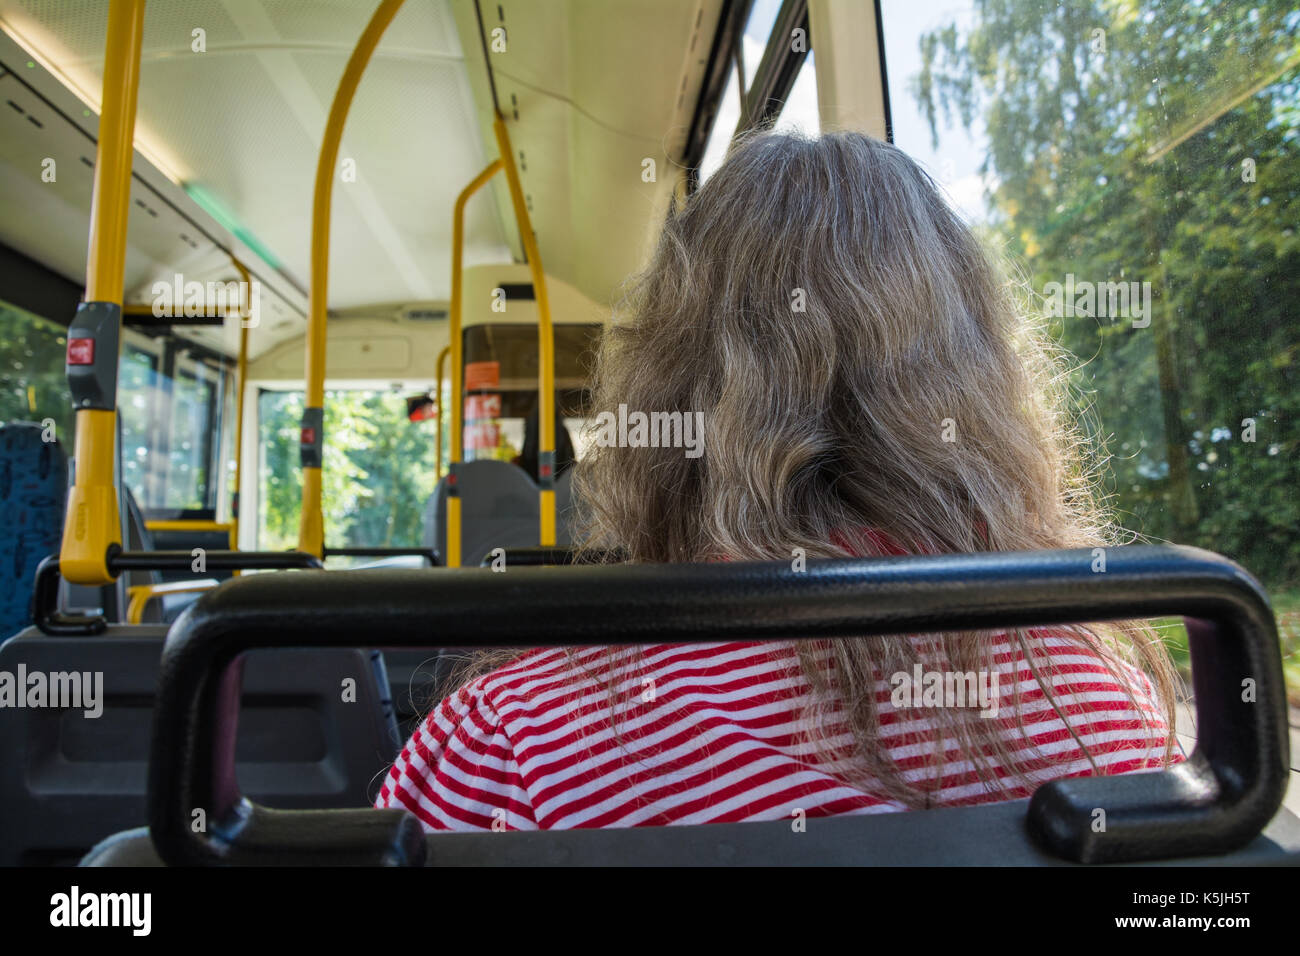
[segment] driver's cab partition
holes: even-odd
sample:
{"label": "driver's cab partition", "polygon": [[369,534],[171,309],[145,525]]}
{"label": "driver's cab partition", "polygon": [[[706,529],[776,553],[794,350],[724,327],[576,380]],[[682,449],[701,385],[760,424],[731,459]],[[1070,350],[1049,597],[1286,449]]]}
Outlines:
{"label": "driver's cab partition", "polygon": [[[1220,854],[1265,844],[1281,857],[1298,849],[1293,826],[1282,848],[1259,836],[1279,808],[1287,781],[1287,720],[1279,646],[1272,611],[1261,586],[1237,565],[1217,555],[1191,548],[1132,546],[1108,550],[1105,573],[1096,573],[1092,550],[813,561],[800,573],[783,562],[513,568],[502,576],[473,569],[342,572],[325,575],[261,575],[237,579],[203,596],[171,630],[163,654],[150,764],[149,819],[153,843],[167,864],[423,864],[503,857],[540,862],[610,862],[617,846],[635,850],[632,859],[670,862],[651,848],[676,845],[689,863],[717,836],[755,862],[783,862],[781,847],[734,842],[746,835],[773,841],[790,827],[766,824],[710,825],[692,843],[680,827],[626,832],[424,835],[415,817],[402,810],[300,812],[270,810],[250,802],[238,789],[233,763],[242,653],[268,647],[349,647],[380,631],[387,646],[426,647],[435,639],[460,647],[592,645],[815,638],[869,639],[884,634],[1076,623],[1185,614],[1188,620],[1199,737],[1190,759],[1162,772],[1051,781],[1030,800],[975,808],[819,820],[844,848],[861,847],[865,863],[875,834],[908,862],[944,862],[927,821],[959,822],[964,855],[982,854],[986,862],[1127,862]],[[201,806],[211,825],[196,834],[189,821]],[[1093,829],[1098,807],[1106,813],[1105,830]]]}

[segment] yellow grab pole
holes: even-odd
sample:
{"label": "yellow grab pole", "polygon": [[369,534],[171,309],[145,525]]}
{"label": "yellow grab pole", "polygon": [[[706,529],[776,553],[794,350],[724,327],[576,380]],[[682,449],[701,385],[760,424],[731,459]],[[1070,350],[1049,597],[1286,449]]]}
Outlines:
{"label": "yellow grab pole", "polygon": [[556,524],[554,478],[555,423],[554,402],[554,338],[544,272],[536,239],[533,233],[523,191],[503,117],[498,113],[494,121],[494,128],[499,154],[503,162],[520,237],[529,263],[539,315],[538,332],[539,354],[539,478],[540,546],[554,546],[556,539]]}
{"label": "yellow grab pole", "polygon": [[68,333],[67,373],[75,411],[75,483],[69,494],[60,555],[60,573],[67,581],[97,587],[115,580],[108,564],[109,550],[122,545],[115,471],[116,451],[116,396],[126,235],[133,156],[133,142],[145,0],[109,0],[106,37],[102,105],[93,184],[85,302],[80,305]]}
{"label": "yellow grab pole", "polygon": [[87,301],[122,303],[127,217],[129,209],[134,130],[145,0],[109,0],[102,105],[94,176],[87,274]]}
{"label": "yellow grab pole", "polygon": [[454,206],[452,248],[452,275],[449,317],[449,345],[452,370],[451,381],[451,422],[446,526],[446,552],[444,562],[446,567],[459,567],[461,562],[461,504],[459,493],[457,467],[463,460],[463,351],[462,330],[464,211],[469,198],[486,184],[503,166],[499,158],[491,163],[460,192]]}
{"label": "yellow grab pole", "polygon": [[313,200],[308,328],[306,346],[306,391],[300,438],[303,495],[298,549],[323,558],[324,538],[321,492],[321,471],[323,448],[323,412],[327,333],[326,329],[331,201],[334,178],[345,120],[362,75],[384,32],[402,5],[404,0],[382,0],[354,49],[337,88],[325,128],[317,167]]}
{"label": "yellow grab pole", "polygon": [[446,362],[451,350],[450,344],[441,350],[436,361],[436,403],[437,413],[435,459],[435,481],[441,477],[442,465],[442,444],[443,432],[442,428],[443,398],[443,386],[445,379],[445,372]]}
{"label": "yellow grab pole", "polygon": [[232,524],[201,519],[148,519],[144,522],[148,531],[157,532],[231,532]]}
{"label": "yellow grab pole", "polygon": [[240,481],[242,464],[245,393],[249,329],[248,320],[251,316],[252,294],[251,278],[245,266],[239,260],[232,257],[232,261],[241,277],[244,301],[239,311],[240,339],[236,373],[236,409],[234,459],[234,468],[231,474],[231,512],[229,526],[229,546],[231,550],[238,550],[238,530],[240,503]]}
{"label": "yellow grab pole", "polygon": [[[124,316],[153,316],[153,305],[124,305],[121,311]],[[228,310],[222,313],[212,312],[201,312],[199,317],[208,318],[221,318],[223,320],[233,313]]]}
{"label": "yellow grab pole", "polygon": [[129,602],[126,622],[130,624],[140,624],[145,610],[152,599],[165,594],[194,593],[213,589],[215,582],[208,582],[185,585],[174,584],[154,584],[134,586],[128,589]]}

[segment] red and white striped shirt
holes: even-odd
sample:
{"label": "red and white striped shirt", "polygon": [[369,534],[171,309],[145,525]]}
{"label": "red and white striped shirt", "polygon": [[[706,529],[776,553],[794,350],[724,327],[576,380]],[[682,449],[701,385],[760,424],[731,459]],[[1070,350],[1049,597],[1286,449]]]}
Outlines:
{"label": "red and white striped shirt", "polygon": [[[810,689],[791,642],[655,645],[618,650],[613,695],[618,717],[612,724],[608,647],[536,650],[462,688],[430,713],[405,746],[383,784],[375,806],[407,808],[430,830],[561,829],[790,819],[800,809],[809,817],[904,810],[902,803],[858,789],[836,773],[835,753],[852,741],[834,706],[821,716],[821,749],[808,746],[805,703]],[[1149,680],[1132,668],[1128,688],[1120,685],[1095,653],[1064,632],[1035,632],[1051,659],[1046,669],[1057,705],[1069,721],[1068,729],[1035,681],[1018,646],[1001,637],[994,640],[989,668],[997,671],[1001,708],[994,720],[1019,771],[1033,782],[1095,773],[1078,742],[1085,744],[1101,772],[1112,774],[1160,768],[1168,733]],[[929,791],[931,806],[975,804],[1029,795],[1021,788],[991,793],[952,739],[945,739],[942,779],[930,784],[939,734],[922,709],[896,709],[890,699],[895,685],[881,678],[877,685],[881,747],[908,780]],[[1013,681],[1020,689],[1016,708],[1011,705]],[[1149,719],[1144,730],[1134,699]],[[1000,777],[1012,768],[996,766]]]}

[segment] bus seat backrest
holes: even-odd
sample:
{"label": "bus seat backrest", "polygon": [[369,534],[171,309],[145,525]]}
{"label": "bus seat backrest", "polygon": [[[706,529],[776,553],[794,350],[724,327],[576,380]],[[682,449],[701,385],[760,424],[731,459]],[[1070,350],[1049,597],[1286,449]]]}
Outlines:
{"label": "bus seat backrest", "polygon": [[556,479],[556,509],[557,515],[556,544],[560,546],[573,544],[573,531],[577,521],[576,503],[573,495],[572,482],[573,468],[568,468]]}
{"label": "bus seat backrest", "polygon": [[32,623],[31,601],[36,569],[42,559],[60,550],[65,503],[66,463],[63,451],[57,440],[44,441],[46,430],[41,424],[30,422],[0,423],[0,555],[4,565],[0,569],[0,641]]}
{"label": "bus seat backrest", "polygon": [[[31,628],[0,645],[0,672],[34,674],[102,674],[101,715],[88,717],[84,708],[26,707],[0,710],[0,865],[72,863],[108,834],[145,824],[148,751],[164,627],[111,627],[100,636],[48,638]],[[370,649],[268,649],[249,653],[245,663],[237,748],[239,784],[259,801],[276,808],[319,809],[368,806],[400,745],[381,653]]]}
{"label": "bus seat backrest", "polygon": [[[76,613],[105,613],[110,621],[119,621],[114,584],[97,587],[72,584],[65,579],[60,581],[59,607],[62,611]],[[156,549],[153,539],[146,526],[143,512],[130,488],[126,486],[123,490],[125,524],[127,535],[124,551],[148,551]],[[124,574],[121,582],[125,589],[138,585],[156,584],[162,577],[154,571],[131,571]],[[163,601],[155,600],[146,605],[142,619],[143,624],[167,623]],[[73,469],[69,469],[70,480]],[[125,620],[124,612],[120,619]]]}
{"label": "bus seat backrest", "polygon": [[[519,547],[538,544],[539,534],[538,486],[519,467],[504,461],[484,460],[465,463],[459,466],[462,525],[461,565],[465,567],[477,567],[484,556],[495,548]],[[445,561],[447,478],[439,480],[426,511],[425,546],[436,548]]]}
{"label": "bus seat backrest", "polygon": [[443,699],[452,693],[451,679],[457,666],[473,651],[469,648],[382,648],[389,684],[392,704],[401,742],[408,740],[420,722]]}
{"label": "bus seat backrest", "polygon": [[[85,614],[96,615],[105,614],[110,621],[117,621],[118,605],[116,595],[116,584],[102,586],[91,586],[72,583],[65,578],[59,578],[58,607],[60,611],[76,615]],[[71,489],[75,476],[75,458],[69,457],[66,462],[65,485],[65,494]]]}
{"label": "bus seat backrest", "polygon": [[146,526],[143,513],[136,498],[127,485],[123,490],[126,503],[127,517],[127,531],[128,537],[125,550],[136,551],[154,550],[154,544],[151,533]]}
{"label": "bus seat backrest", "polygon": [[[155,547],[151,532],[147,529],[143,512],[129,486],[124,486],[123,493],[126,505],[126,522],[127,540],[125,550],[132,551],[153,551]],[[162,580],[160,573],[153,571],[131,571],[124,575],[126,587],[157,584]],[[145,607],[141,623],[164,623],[163,603],[160,599],[149,602]]]}

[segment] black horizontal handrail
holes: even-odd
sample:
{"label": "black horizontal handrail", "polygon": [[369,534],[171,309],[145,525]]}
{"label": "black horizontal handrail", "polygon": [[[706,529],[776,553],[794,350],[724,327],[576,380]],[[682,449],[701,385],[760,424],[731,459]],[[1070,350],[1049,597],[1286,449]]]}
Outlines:
{"label": "black horizontal handrail", "polygon": [[[1285,691],[1275,625],[1266,596],[1256,581],[1228,559],[1193,548],[1132,546],[1106,550],[1106,571],[1097,573],[1092,550],[812,561],[800,572],[783,563],[644,564],[522,568],[486,575],[477,569],[363,571],[240,578],[202,596],[173,627],[164,648],[149,772],[149,823],[158,851],[169,864],[307,862],[420,863],[425,850],[415,817],[401,810],[332,811],[308,816],[256,806],[241,794],[233,771],[241,654],[255,648],[296,646],[349,647],[382,630],[384,646],[430,646],[431,635],[448,646],[564,646],[817,638],[870,639],[872,635],[1028,626],[1187,615],[1199,727],[1197,750],[1187,761],[1160,772],[1052,781],[1039,788],[1029,805],[1027,827],[1051,853],[1082,862],[1114,862],[1231,851],[1257,835],[1279,807],[1288,777]],[[206,832],[192,829],[193,812],[206,811]]]}
{"label": "black horizontal handrail", "polygon": [[319,569],[324,568],[319,558],[302,551],[242,551],[196,549],[192,550],[158,550],[135,552],[119,551],[110,555],[107,563],[110,571],[115,575],[135,571],[191,571],[196,560],[201,558],[193,552],[201,551],[202,568],[213,571],[242,570]]}
{"label": "black horizontal handrail", "polygon": [[[107,627],[107,620],[101,615],[70,615],[58,611],[58,593],[61,576],[58,555],[49,555],[38,565],[33,588],[33,618],[38,629],[49,636],[82,636],[103,633]],[[295,569],[322,569],[321,561],[313,555],[298,551],[235,551],[202,549],[202,566],[205,571]],[[132,571],[191,571],[198,557],[193,550],[128,552],[114,546],[109,552],[106,563],[113,576]]]}
{"label": "black horizontal handrail", "polygon": [[350,557],[372,557],[419,556],[428,560],[431,566],[437,566],[439,563],[436,551],[430,547],[413,547],[344,547],[340,548],[324,547],[323,554],[326,559],[333,556]]}
{"label": "black horizontal handrail", "polygon": [[[553,566],[577,564],[604,564],[619,563],[625,560],[625,556],[620,552],[612,551],[582,550],[567,546],[538,546],[500,548],[503,567]],[[480,563],[480,567],[493,567],[495,560],[493,553],[489,552]]]}

